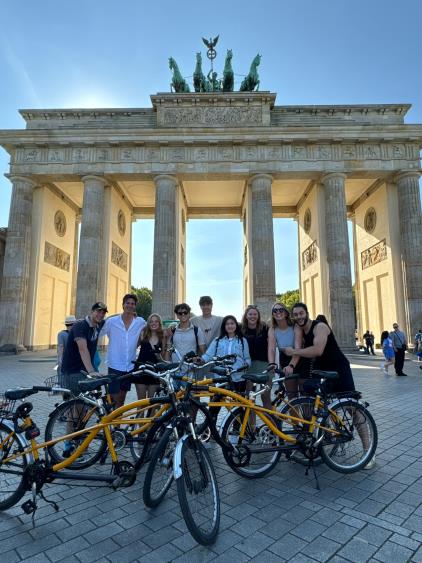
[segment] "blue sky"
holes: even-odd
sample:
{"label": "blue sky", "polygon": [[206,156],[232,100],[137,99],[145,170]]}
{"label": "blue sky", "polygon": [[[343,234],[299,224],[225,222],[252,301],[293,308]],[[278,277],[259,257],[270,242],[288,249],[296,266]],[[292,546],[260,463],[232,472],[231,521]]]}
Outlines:
{"label": "blue sky", "polygon": [[[167,64],[169,55],[174,57],[185,76],[192,75],[196,51],[203,50],[201,38],[220,34],[215,67],[221,73],[227,47],[232,48],[235,74],[245,74],[257,51],[263,56],[260,68],[261,89],[277,92],[277,105],[307,104],[412,103],[413,107],[406,118],[408,123],[422,123],[422,43],[420,39],[422,4],[419,0],[262,0],[258,3],[247,0],[179,1],[142,2],[138,0],[74,0],[67,2],[48,0],[2,0],[2,31],[0,38],[0,128],[22,128],[24,124],[17,111],[21,108],[108,107],[150,107],[150,94],[169,90],[170,74]],[[217,313],[233,312],[239,314],[242,307],[242,271],[241,226],[239,221],[191,221],[187,224],[187,299],[195,306],[201,294],[208,293],[213,296]],[[277,292],[298,287],[296,224],[291,220],[275,220],[275,236]],[[151,287],[153,225],[151,220],[134,224],[134,285]],[[0,226],[7,226],[11,189],[9,181],[0,176]],[[0,148],[0,173],[8,172],[8,155]]]}

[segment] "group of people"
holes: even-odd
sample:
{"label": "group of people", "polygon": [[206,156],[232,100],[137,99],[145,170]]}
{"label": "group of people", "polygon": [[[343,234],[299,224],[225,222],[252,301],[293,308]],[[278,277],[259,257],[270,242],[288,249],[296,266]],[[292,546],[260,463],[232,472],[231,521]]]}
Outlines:
{"label": "group of people", "polygon": [[[407,374],[403,372],[405,353],[408,348],[408,343],[405,333],[401,331],[398,324],[393,323],[393,332],[383,331],[381,335],[381,344],[385,360],[380,366],[382,371],[387,375],[389,366],[394,364],[395,371],[397,376],[406,376]],[[418,357],[422,357],[422,345],[419,351],[420,342],[422,341],[422,330],[419,330],[415,337],[415,346],[414,350],[417,356]]]}
{"label": "group of people", "polygon": [[[164,360],[179,361],[187,353],[193,351],[200,361],[207,362],[213,357],[234,354],[236,358],[233,367],[233,384],[236,391],[243,392],[249,390],[243,375],[245,369],[255,373],[262,371],[270,364],[278,363],[285,375],[300,373],[303,379],[307,377],[311,368],[333,370],[340,374],[335,389],[344,391],[355,390],[349,362],[341,351],[325,318],[321,314],[315,321],[309,318],[307,306],[303,303],[296,303],[291,312],[281,303],[275,303],[272,308],[270,322],[264,322],[258,307],[254,305],[247,305],[240,323],[233,314],[220,317],[212,314],[213,300],[208,296],[200,297],[199,304],[202,314],[191,318],[191,307],[186,303],[177,304],[174,309],[178,322],[170,328],[164,328],[161,317],[154,312],[146,320],[136,315],[137,298],[135,294],[125,294],[122,303],[123,313],[105,318],[107,311],[106,303],[96,302],[87,316],[79,321],[70,316],[65,319],[66,330],[59,333],[58,342],[59,372],[62,378],[62,385],[77,393],[82,369],[90,374],[99,372],[96,358],[98,338],[108,336],[107,360],[108,374],[112,380],[110,391],[117,407],[123,405],[131,384],[127,381],[120,382],[116,377],[133,371],[135,361],[155,363]],[[157,388],[157,380],[145,374],[136,385],[137,397],[141,399],[154,394]],[[296,396],[301,381],[292,379],[286,386],[290,397]],[[263,398],[264,407],[271,408],[271,398],[269,393],[264,393]]]}

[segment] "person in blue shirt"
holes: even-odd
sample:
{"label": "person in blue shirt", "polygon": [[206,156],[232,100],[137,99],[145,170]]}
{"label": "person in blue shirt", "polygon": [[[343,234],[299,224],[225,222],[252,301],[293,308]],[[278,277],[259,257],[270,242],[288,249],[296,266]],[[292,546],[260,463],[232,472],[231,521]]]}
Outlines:
{"label": "person in blue shirt", "polygon": [[219,337],[213,340],[201,358],[206,362],[210,361],[215,356],[224,356],[230,354],[237,355],[233,367],[234,371],[232,375],[233,385],[233,389],[237,392],[244,392],[246,389],[246,381],[242,377],[242,372],[235,372],[243,367],[251,365],[251,361],[247,339],[243,337],[240,325],[233,315],[228,315],[223,318]]}

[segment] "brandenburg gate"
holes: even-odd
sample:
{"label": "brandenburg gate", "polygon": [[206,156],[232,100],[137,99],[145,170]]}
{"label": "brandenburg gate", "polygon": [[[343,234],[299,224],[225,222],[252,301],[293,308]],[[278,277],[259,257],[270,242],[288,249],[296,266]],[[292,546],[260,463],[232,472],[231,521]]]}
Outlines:
{"label": "brandenburg gate", "polygon": [[[294,217],[298,226],[301,298],[309,305],[311,315],[325,313],[341,345],[349,349],[354,343],[355,323],[351,272],[354,268],[358,327],[372,330],[377,337],[396,320],[411,337],[422,324],[422,224],[419,185],[422,126],[403,123],[410,105],[287,106],[275,105],[276,93],[244,92],[159,93],[151,97],[152,107],[139,109],[21,110],[26,129],[0,131],[0,143],[10,155],[10,180],[13,190],[5,250],[0,309],[0,343],[5,351],[53,345],[66,314],[85,315],[96,300],[106,301],[110,314],[120,311],[122,295],[130,289],[132,251],[131,224],[135,219],[154,218],[153,310],[167,318],[172,317],[174,304],[185,299],[186,263],[185,222],[195,218],[236,218],[243,222],[244,302],[257,304],[267,316],[275,296],[275,260],[283,261],[283,256],[274,256],[273,218]],[[352,220],[355,263],[350,264],[347,219]]]}

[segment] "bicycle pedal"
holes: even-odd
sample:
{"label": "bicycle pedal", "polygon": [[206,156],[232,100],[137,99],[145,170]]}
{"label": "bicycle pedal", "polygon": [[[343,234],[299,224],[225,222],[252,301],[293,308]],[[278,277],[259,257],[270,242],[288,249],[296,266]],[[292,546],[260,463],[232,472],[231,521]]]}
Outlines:
{"label": "bicycle pedal", "polygon": [[27,515],[32,514],[36,511],[37,507],[36,503],[32,500],[28,500],[22,504],[21,507],[22,509]]}

